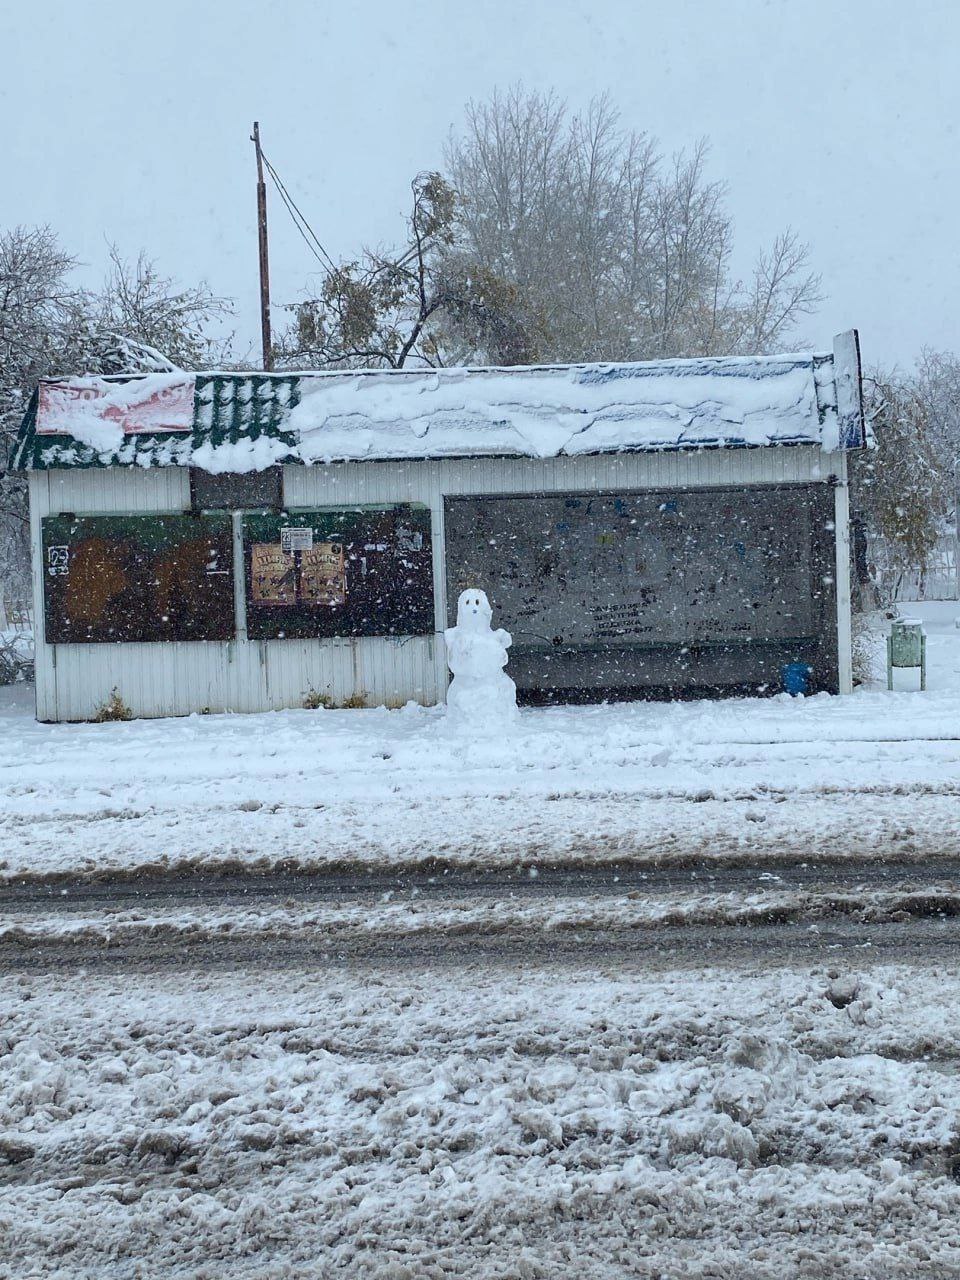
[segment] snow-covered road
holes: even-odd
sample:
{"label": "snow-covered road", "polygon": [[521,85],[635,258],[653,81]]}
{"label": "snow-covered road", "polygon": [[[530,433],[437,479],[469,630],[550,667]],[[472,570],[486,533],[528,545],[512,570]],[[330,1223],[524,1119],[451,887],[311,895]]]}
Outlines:
{"label": "snow-covered road", "polygon": [[[960,891],[960,636],[944,609],[930,636],[931,692],[764,700],[524,711],[514,732],[482,742],[449,733],[438,710],[305,712],[92,726],[36,726],[15,699],[0,719],[0,1144],[0,1277],[300,1280],[339,1275],[384,1280],[542,1280],[656,1276],[676,1280],[897,1280],[960,1277]],[[325,872],[327,886],[408,875],[404,891],[296,894],[296,867]],[[224,887],[264,870],[287,895],[189,894],[190,871]],[[422,882],[452,867],[503,892],[429,893]],[[143,901],[108,899],[110,876],[146,887]],[[67,910],[35,895],[79,893]]]}
{"label": "snow-covered road", "polygon": [[0,989],[0,1273],[20,1277],[254,1277],[258,1280],[360,1275],[378,1280],[631,1275],[878,1280],[959,1275],[960,975],[954,966],[918,970],[836,967],[758,972],[639,972],[621,963],[589,969],[477,965],[439,971],[321,968],[308,978],[251,971],[228,975],[22,977]]}
{"label": "snow-covered road", "polygon": [[486,956],[579,957],[620,954],[699,962],[707,945],[716,964],[742,963],[751,957],[771,961],[823,950],[934,957],[960,944],[960,863],[844,862],[830,865],[770,863],[766,869],[711,863],[686,868],[561,870],[409,877],[280,876],[178,877],[112,880],[24,881],[5,889],[0,917],[0,972],[49,971],[65,965],[152,972],[192,966],[221,967],[255,962],[264,969],[385,958],[440,963]]}
{"label": "snow-covered road", "polygon": [[960,889],[960,859],[851,859],[807,861],[767,859],[756,866],[749,857],[739,860],[651,863],[606,861],[595,865],[515,866],[486,868],[381,869],[371,866],[310,871],[198,870],[186,875],[173,870],[148,875],[135,869],[106,871],[94,877],[55,873],[8,880],[2,887],[2,905],[7,914],[40,909],[62,915],[90,910],[210,905],[215,911],[236,905],[248,908],[255,904],[366,903],[395,900],[532,899],[550,896],[650,896],[677,893],[751,894],[761,890],[829,893],[859,890],[892,892],[932,885],[954,892]]}
{"label": "snow-covered road", "polygon": [[841,912],[814,905],[767,901],[747,905],[687,902],[663,905],[652,911],[606,913],[590,903],[555,911],[544,921],[532,913],[452,912],[442,919],[372,915],[331,926],[329,919],[278,918],[257,912],[245,918],[199,915],[160,919],[84,919],[51,931],[49,918],[18,923],[4,930],[0,943],[0,974],[6,983],[16,976],[67,972],[135,977],[179,973],[187,990],[195,972],[305,973],[343,971],[348,981],[361,981],[370,966],[392,965],[396,970],[441,973],[483,964],[562,965],[575,972],[598,965],[616,969],[642,968],[645,974],[674,969],[698,970],[707,957],[716,968],[738,971],[829,961],[851,965],[894,963],[927,969],[960,952],[960,922],[954,897],[947,915],[910,911],[910,903],[848,903]]}

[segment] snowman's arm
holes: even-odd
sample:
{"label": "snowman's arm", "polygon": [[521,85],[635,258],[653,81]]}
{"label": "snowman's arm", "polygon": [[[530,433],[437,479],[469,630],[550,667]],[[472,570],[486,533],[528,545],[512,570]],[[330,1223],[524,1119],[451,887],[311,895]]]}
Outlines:
{"label": "snowman's arm", "polygon": [[499,629],[494,633],[494,637],[505,649],[510,647],[512,643],[512,637],[510,633],[503,629]]}
{"label": "snowman's arm", "polygon": [[445,642],[448,647],[450,646],[457,633],[457,628],[455,627],[445,629],[443,633]]}

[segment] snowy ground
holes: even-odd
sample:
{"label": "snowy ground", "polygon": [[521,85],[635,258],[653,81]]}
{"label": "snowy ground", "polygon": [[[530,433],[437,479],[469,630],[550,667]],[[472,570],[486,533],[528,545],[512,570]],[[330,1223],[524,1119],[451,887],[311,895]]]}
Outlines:
{"label": "snowy ground", "polygon": [[871,1278],[960,1276],[960,1121],[960,972],[956,969],[733,973],[637,973],[484,967],[430,973],[385,971],[140,979],[61,975],[8,982],[0,997],[0,1273],[19,1277],[328,1277],[592,1277]]}
{"label": "snowy ground", "polygon": [[868,687],[847,698],[765,699],[525,710],[515,731],[477,742],[447,730],[441,709],[307,711],[94,725],[37,725],[25,686],[0,691],[0,875],[210,864],[323,866],[340,863],[417,864],[432,859],[483,865],[631,858],[881,856],[922,857],[960,853],[960,632],[953,626],[960,604],[909,605],[928,624],[930,677],[927,694]]}
{"label": "snowy ground", "polygon": [[[930,692],[862,690],[852,697],[525,711],[507,738],[475,743],[446,732],[441,711],[321,711],[92,726],[36,726],[19,688],[0,715],[0,853],[9,898],[0,925],[0,1277],[80,1280],[361,1277],[384,1280],[664,1277],[670,1280],[888,1280],[960,1277],[960,968],[954,963],[958,884],[940,883],[930,904],[925,859],[960,852],[960,644],[955,605],[909,607],[928,619]],[[39,874],[218,864],[409,865],[431,859],[497,867],[555,862],[711,858],[813,860],[819,855],[916,860],[917,876],[850,892],[761,870],[743,892],[697,890],[571,892],[406,900],[176,902],[172,877],[167,902],[117,906],[91,895],[57,911],[35,896],[14,901],[9,882]],[[749,941],[762,920],[791,920],[807,946],[768,953],[761,967]],[[471,933],[495,937],[484,955],[416,942]],[[884,929],[896,938],[896,967],[869,959]],[[225,939],[233,967],[197,968]],[[725,930],[741,939],[732,951],[699,949]],[[845,926],[820,934],[815,920],[832,910]],[[650,950],[667,926],[690,940]],[[509,930],[521,945],[497,954],[496,931]]]}

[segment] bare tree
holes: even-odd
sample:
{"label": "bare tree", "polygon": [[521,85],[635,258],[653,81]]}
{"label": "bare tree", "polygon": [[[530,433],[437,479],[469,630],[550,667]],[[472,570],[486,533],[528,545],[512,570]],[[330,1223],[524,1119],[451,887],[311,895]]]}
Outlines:
{"label": "bare tree", "polygon": [[203,369],[224,362],[230,344],[221,331],[223,318],[232,314],[232,303],[214,293],[205,281],[186,287],[161,273],[154,262],[142,251],[134,262],[125,260],[114,245],[109,253],[111,267],[101,291],[83,296],[77,322],[79,331],[85,334],[82,351],[70,351],[74,366],[101,373],[155,372],[182,369]]}
{"label": "bare tree", "polygon": [[800,316],[809,314],[822,299],[819,292],[820,278],[809,269],[809,250],[794,230],[789,228],[776,237],[770,250],[761,251],[754,268],[752,282],[745,304],[741,309],[748,324],[739,344],[754,350],[776,349]]}
{"label": "bare tree", "polygon": [[960,359],[952,353],[924,349],[917,363],[916,376],[919,391],[927,407],[932,437],[943,457],[944,465],[955,470],[960,478]]}
{"label": "bare tree", "polygon": [[785,232],[759,257],[748,285],[731,279],[729,267],[733,236],[723,184],[706,179],[706,142],[664,164],[649,136],[624,131],[610,99],[599,97],[583,114],[572,114],[557,94],[515,90],[467,106],[464,132],[448,141],[445,176],[421,173],[413,184],[413,204],[404,243],[396,251],[370,250],[327,271],[319,295],[288,307],[295,320],[279,341],[281,363],[333,367],[426,365],[646,358],[769,350],[780,346],[799,317],[817,305],[819,280],[807,267],[807,251],[792,231]]}
{"label": "bare tree", "polygon": [[20,227],[0,234],[0,428],[9,442],[11,431],[15,432],[25,406],[24,394],[27,388],[59,360],[65,331],[80,295],[69,285],[69,276],[76,263],[62,248],[50,229]]}
{"label": "bare tree", "polygon": [[951,469],[942,450],[928,392],[921,377],[890,373],[877,373],[864,380],[865,397],[876,440],[876,449],[855,458],[853,476],[854,498],[870,529],[886,543],[893,565],[901,572],[916,570],[924,573],[951,504]]}
{"label": "bare tree", "polygon": [[457,248],[462,255],[517,287],[529,331],[542,357],[552,359],[627,359],[779,349],[797,320],[820,302],[819,278],[808,269],[808,252],[793,232],[784,232],[758,260],[748,285],[729,278],[734,229],[725,207],[725,185],[706,179],[706,142],[664,164],[649,136],[622,129],[617,111],[606,96],[595,101],[583,115],[572,114],[555,94],[528,93],[518,87],[485,103],[468,105],[464,131],[448,141],[446,171],[462,202]]}
{"label": "bare tree", "polygon": [[6,459],[12,447],[33,386],[39,378],[57,366],[67,330],[79,296],[68,279],[75,264],[49,228],[18,227],[0,234],[0,478],[0,588],[12,581],[25,582],[29,564],[28,519],[22,478],[6,474]]}

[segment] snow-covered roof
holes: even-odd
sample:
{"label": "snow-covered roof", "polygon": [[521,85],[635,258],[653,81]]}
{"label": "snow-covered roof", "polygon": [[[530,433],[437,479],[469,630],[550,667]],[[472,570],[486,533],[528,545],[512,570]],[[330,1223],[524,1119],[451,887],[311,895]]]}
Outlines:
{"label": "snow-covered roof", "polygon": [[281,373],[152,374],[135,378],[76,378],[42,383],[27,415],[12,464],[17,469],[126,465],[189,465],[215,472],[245,472],[280,463],[319,464],[333,461],[488,456],[548,457],[645,450],[811,445],[830,451],[860,447],[866,442],[860,394],[859,356],[855,333],[838,337],[832,353],[552,366]]}

